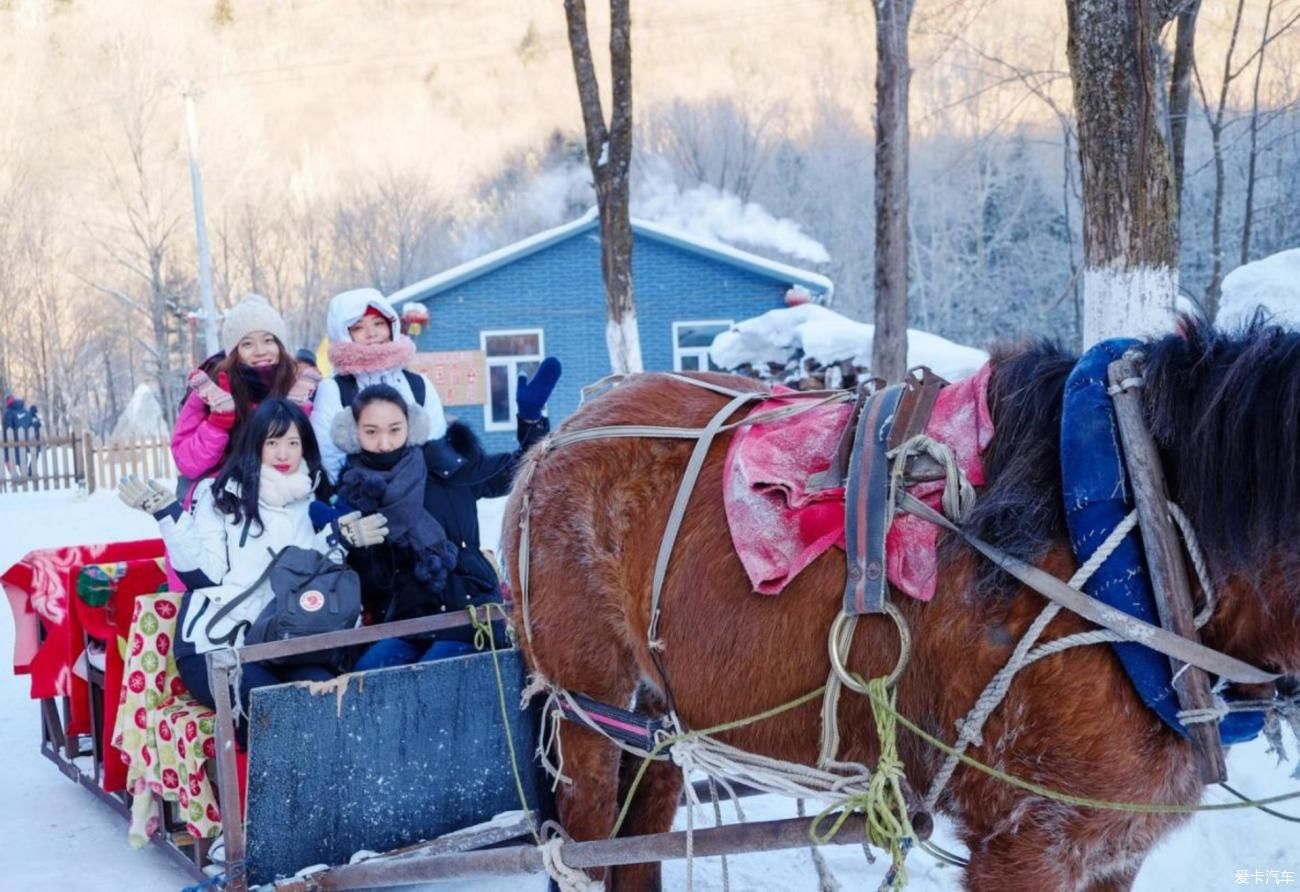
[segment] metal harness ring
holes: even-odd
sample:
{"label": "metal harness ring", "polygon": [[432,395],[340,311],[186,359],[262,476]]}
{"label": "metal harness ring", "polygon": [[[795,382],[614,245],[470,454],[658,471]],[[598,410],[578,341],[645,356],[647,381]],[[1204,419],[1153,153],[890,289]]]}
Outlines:
{"label": "metal harness ring", "polygon": [[[860,694],[867,695],[867,686],[847,670],[846,662],[859,615],[841,611],[833,622],[828,635],[828,652],[833,672],[846,687]],[[884,611],[894,622],[899,633],[900,651],[897,663],[886,679],[886,686],[895,686],[910,658],[910,632],[902,612],[892,603],[887,600],[884,604]]]}

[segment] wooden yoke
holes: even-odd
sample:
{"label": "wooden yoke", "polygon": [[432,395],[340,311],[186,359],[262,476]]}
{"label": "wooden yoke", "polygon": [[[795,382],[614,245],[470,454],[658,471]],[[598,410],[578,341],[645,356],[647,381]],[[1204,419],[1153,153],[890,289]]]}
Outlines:
{"label": "wooden yoke", "polygon": [[[1140,355],[1131,352],[1108,366],[1108,378],[1124,452],[1125,462],[1139,517],[1141,537],[1161,625],[1166,629],[1194,641],[1199,641],[1186,565],[1168,509],[1168,492],[1157,448],[1143,415],[1139,388],[1141,384]],[[1199,778],[1206,784],[1226,781],[1226,764],[1217,721],[1187,723]],[[1215,705],[1209,678],[1204,670],[1170,659],[1174,675],[1173,687],[1181,710],[1207,710]]]}

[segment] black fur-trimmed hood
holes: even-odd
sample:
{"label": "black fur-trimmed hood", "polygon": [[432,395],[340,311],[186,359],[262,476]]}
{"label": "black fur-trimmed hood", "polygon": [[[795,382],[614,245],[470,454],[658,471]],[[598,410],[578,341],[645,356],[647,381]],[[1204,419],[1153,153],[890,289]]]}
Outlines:
{"label": "black fur-trimmed hood", "polygon": [[430,470],[445,478],[449,477],[465,466],[477,464],[485,453],[482,444],[473,430],[461,421],[451,421],[446,436],[428,442],[423,447]]}

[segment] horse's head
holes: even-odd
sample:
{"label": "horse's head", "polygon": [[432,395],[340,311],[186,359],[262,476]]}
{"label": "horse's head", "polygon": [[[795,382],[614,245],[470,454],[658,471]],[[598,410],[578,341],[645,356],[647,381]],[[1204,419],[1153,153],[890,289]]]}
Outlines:
{"label": "horse's head", "polygon": [[1144,403],[1146,415],[1163,457],[1171,496],[1190,517],[1220,596],[1214,619],[1202,633],[1207,643],[1275,671],[1300,672],[1300,332],[1272,326],[1258,318],[1240,332],[1223,332],[1198,323],[1185,323],[1182,332],[1145,344]]}

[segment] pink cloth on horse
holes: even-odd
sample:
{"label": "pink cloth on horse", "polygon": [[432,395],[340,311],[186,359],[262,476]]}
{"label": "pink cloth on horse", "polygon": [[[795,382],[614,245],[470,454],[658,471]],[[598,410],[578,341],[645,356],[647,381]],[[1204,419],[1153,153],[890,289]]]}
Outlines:
{"label": "pink cloth on horse", "polygon": [[[844,548],[844,488],[809,493],[806,488],[808,478],[828,467],[851,410],[847,403],[810,409],[784,419],[739,428],[729,447],[724,470],[724,504],[734,545],[755,592],[777,595],[796,575],[832,545]],[[927,435],[952,447],[962,470],[974,486],[985,483],[981,455],[993,436],[993,425],[986,397],[990,366],[986,364],[976,375],[945,387],[940,393],[926,428]],[[887,538],[887,571],[890,582],[908,595],[927,602],[934,596],[938,564],[936,550],[938,527],[909,515],[896,516]],[[943,486],[942,480],[912,487],[911,493],[937,509]],[[756,405],[754,413],[780,408],[798,401],[780,396]]]}

